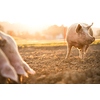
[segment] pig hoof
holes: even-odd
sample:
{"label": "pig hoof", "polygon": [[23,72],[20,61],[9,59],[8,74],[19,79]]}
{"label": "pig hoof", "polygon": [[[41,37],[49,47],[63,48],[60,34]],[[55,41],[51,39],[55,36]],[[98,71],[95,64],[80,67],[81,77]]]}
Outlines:
{"label": "pig hoof", "polygon": [[69,63],[70,61],[70,59],[65,59],[63,60],[65,63]]}
{"label": "pig hoof", "polygon": [[65,59],[68,59],[68,57],[65,57]]}

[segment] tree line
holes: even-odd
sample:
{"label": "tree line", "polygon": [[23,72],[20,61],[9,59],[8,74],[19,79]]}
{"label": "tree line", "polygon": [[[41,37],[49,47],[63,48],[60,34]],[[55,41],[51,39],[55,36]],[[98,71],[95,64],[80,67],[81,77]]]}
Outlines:
{"label": "tree line", "polygon": [[[58,39],[56,38],[63,39],[64,37],[64,30],[65,28],[67,32],[67,27],[62,26],[64,25],[61,26],[53,25],[49,27],[41,32],[36,31],[34,34],[29,34],[31,33],[27,31],[23,31],[19,32],[21,31],[14,32],[14,30],[7,30],[6,34],[8,34],[12,36],[20,37],[24,39],[32,39],[36,40],[34,39],[39,40],[52,39]],[[0,31],[1,31],[5,32],[5,28],[1,25],[0,26]]]}

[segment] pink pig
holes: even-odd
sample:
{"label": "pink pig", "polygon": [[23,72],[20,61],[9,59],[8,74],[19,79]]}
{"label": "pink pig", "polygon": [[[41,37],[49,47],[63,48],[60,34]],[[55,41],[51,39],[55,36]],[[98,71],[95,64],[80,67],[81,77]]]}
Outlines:
{"label": "pink pig", "polygon": [[67,43],[67,53],[66,58],[69,58],[72,46],[73,46],[79,49],[80,53],[81,60],[82,59],[84,59],[84,53],[85,55],[87,48],[90,46],[88,45],[95,41],[95,38],[93,36],[93,32],[91,27],[93,24],[93,23],[90,25],[83,23],[76,23],[72,25],[71,25],[68,29],[66,37]]}
{"label": "pink pig", "polygon": [[6,56],[0,48],[0,83],[2,84],[6,83],[7,79],[8,78],[9,78],[15,81],[16,82],[18,82],[18,78],[17,74],[15,70],[9,62]]}
{"label": "pink pig", "polygon": [[18,51],[17,45],[15,41],[11,36],[6,34],[2,32],[0,32],[0,36],[2,39],[3,40],[6,42],[5,45],[0,47],[8,58],[10,62],[10,63],[14,68],[19,76],[20,75],[28,76],[26,72],[27,71],[32,74],[35,74],[35,71],[29,67],[27,63],[23,61],[23,60]]}

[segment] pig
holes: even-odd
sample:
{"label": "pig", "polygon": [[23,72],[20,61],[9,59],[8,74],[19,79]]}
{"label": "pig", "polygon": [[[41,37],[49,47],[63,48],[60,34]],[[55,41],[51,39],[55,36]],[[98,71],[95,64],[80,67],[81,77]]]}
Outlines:
{"label": "pig", "polygon": [[2,50],[0,48],[0,84],[3,84],[7,82],[7,78],[9,78],[16,82],[18,82],[18,77],[16,72],[12,65],[10,63],[8,59]]}
{"label": "pig", "polygon": [[18,49],[17,45],[15,41],[11,36],[4,33],[0,31],[0,36],[3,42],[4,40],[6,42],[5,45],[0,47],[3,51],[9,60],[10,64],[13,66],[16,71],[18,75],[23,75],[27,77],[28,77],[27,73],[25,72],[27,71],[32,74],[35,74],[35,71],[29,67],[27,63],[24,61],[23,60],[18,51]]}
{"label": "pig", "polygon": [[68,28],[66,36],[67,44],[67,53],[66,58],[67,60],[70,56],[70,54],[72,46],[73,46],[79,49],[79,55],[82,60],[84,59],[84,55],[86,52],[90,44],[95,41],[95,37],[93,37],[93,32],[91,27],[93,24],[93,23],[90,25],[89,25],[85,23],[76,23],[72,25]]}

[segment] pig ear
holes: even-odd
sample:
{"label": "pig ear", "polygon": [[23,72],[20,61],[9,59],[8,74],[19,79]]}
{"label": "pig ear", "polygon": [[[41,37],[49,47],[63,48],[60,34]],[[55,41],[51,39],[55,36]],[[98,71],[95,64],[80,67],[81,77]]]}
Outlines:
{"label": "pig ear", "polygon": [[23,65],[24,69],[30,73],[31,74],[35,74],[35,71],[29,67],[27,63],[23,61]]}
{"label": "pig ear", "polygon": [[18,77],[16,72],[12,66],[11,67],[6,65],[7,66],[4,66],[1,70],[1,75],[6,78],[9,78],[15,81],[16,82],[18,82]]}
{"label": "pig ear", "polygon": [[0,46],[5,46],[6,42],[7,42],[6,39],[2,39],[0,36]]}
{"label": "pig ear", "polygon": [[88,29],[94,24],[92,23],[91,25],[87,26],[87,30]]}
{"label": "pig ear", "polygon": [[82,27],[79,23],[76,29],[77,34],[81,29]]}

